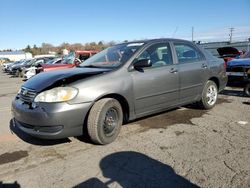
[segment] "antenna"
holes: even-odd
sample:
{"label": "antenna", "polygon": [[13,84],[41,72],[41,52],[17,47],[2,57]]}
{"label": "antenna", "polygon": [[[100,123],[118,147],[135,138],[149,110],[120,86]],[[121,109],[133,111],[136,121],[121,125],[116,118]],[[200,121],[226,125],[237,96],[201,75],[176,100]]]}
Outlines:
{"label": "antenna", "polygon": [[174,38],[176,33],[178,30],[178,25],[175,29],[175,31],[173,33],[172,38]]}

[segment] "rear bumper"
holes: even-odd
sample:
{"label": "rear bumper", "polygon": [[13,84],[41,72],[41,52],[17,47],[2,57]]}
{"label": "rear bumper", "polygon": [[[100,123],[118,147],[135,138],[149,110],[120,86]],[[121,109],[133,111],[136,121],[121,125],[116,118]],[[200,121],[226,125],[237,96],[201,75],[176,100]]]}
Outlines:
{"label": "rear bumper", "polygon": [[46,103],[40,104],[35,108],[30,107],[29,105],[25,104],[19,99],[12,101],[12,113],[14,117],[14,125],[20,129],[24,132],[31,135],[35,137],[46,139],[57,139],[64,138],[72,136],[79,136],[83,134],[83,126],[86,115],[89,110],[91,106],[91,103],[72,104],[64,103],[50,103],[52,104]]}

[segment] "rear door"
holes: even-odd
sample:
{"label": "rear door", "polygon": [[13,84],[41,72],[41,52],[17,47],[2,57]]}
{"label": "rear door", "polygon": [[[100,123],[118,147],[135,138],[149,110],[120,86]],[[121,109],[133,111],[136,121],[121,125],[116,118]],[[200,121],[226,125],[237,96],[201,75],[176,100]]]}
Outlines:
{"label": "rear door", "polygon": [[178,63],[179,78],[180,92],[180,103],[185,103],[197,100],[200,95],[201,95],[204,85],[204,84],[208,78],[208,65],[202,52],[191,43],[179,42],[175,42],[174,45],[176,56]]}
{"label": "rear door", "polygon": [[143,72],[134,70],[131,73],[134,85],[134,97],[135,109],[137,117],[139,117],[159,110],[165,108],[170,107],[178,103],[178,98],[179,80],[178,71],[176,70],[176,66],[173,62],[172,54],[169,43],[158,43],[152,45],[146,49],[138,56],[137,60],[142,59],[150,59],[152,63],[152,67],[144,68]]}

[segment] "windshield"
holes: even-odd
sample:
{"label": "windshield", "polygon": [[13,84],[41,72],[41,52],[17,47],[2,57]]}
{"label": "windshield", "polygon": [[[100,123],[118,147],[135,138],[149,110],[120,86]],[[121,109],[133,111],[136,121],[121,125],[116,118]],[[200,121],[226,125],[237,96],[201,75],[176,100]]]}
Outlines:
{"label": "windshield", "polygon": [[64,57],[61,63],[66,64],[73,64],[74,62],[75,56],[75,52],[71,52],[66,56]]}
{"label": "windshield", "polygon": [[32,60],[26,60],[26,62],[25,60],[23,64],[25,65],[30,64],[28,63]]}
{"label": "windshield", "polygon": [[125,43],[127,44],[122,44],[116,45],[112,47],[108,48],[93,56],[88,59],[82,63],[81,62],[80,67],[88,67],[107,68],[115,68],[123,64],[129,60],[135,53],[144,43]]}
{"label": "windshield", "polygon": [[27,65],[31,65],[36,61],[38,60],[35,59],[30,60],[27,64]]}

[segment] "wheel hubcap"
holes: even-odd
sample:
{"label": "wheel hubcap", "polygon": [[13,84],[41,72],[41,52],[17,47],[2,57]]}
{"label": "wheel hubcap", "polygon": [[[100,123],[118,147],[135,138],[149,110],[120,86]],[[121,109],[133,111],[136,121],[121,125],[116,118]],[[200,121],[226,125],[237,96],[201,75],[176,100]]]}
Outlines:
{"label": "wheel hubcap", "polygon": [[217,88],[213,85],[212,85],[208,87],[206,96],[207,100],[207,103],[210,105],[214,105],[217,99]]}
{"label": "wheel hubcap", "polygon": [[103,129],[104,133],[106,136],[110,136],[113,135],[115,128],[118,124],[118,114],[116,109],[115,108],[111,108],[106,112],[105,121],[104,119]]}

